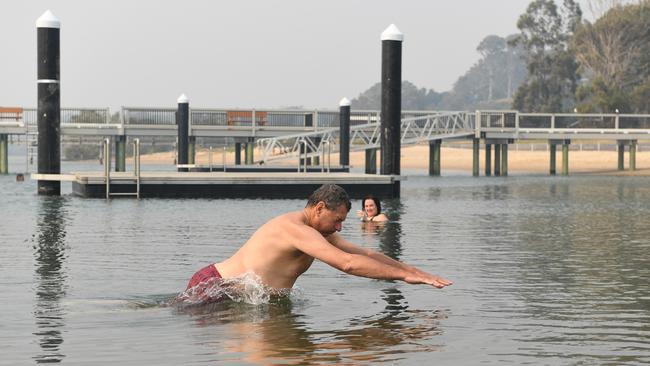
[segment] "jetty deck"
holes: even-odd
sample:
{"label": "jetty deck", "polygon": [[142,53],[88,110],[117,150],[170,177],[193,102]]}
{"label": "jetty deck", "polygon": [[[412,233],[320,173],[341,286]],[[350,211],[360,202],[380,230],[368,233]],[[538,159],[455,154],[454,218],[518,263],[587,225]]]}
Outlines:
{"label": "jetty deck", "polygon": [[[322,184],[337,184],[343,187],[352,198],[359,198],[371,194],[384,198],[399,197],[399,181],[404,177],[397,176],[345,173],[319,173],[277,172],[273,173],[221,172],[181,172],[141,171],[139,179],[139,197],[190,198],[293,198],[305,199]],[[67,174],[32,174],[31,178],[36,180],[71,181],[73,194],[89,198],[106,198],[106,177],[104,172],[74,172]],[[135,193],[138,188],[134,172],[110,172],[110,195],[126,195]]]}

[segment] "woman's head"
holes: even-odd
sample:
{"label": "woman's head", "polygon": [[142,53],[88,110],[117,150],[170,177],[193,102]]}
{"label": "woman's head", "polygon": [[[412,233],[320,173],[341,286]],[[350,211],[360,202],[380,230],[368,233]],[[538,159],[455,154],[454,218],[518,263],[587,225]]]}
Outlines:
{"label": "woman's head", "polygon": [[365,211],[368,216],[376,216],[380,214],[381,212],[381,204],[379,199],[373,196],[366,196],[362,201],[362,210]]}

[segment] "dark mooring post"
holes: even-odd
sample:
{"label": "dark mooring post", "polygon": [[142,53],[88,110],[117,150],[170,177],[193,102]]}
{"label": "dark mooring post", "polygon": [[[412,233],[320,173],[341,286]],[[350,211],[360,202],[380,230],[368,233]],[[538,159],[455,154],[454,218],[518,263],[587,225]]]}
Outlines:
{"label": "dark mooring post", "polygon": [[508,151],[509,143],[504,143],[506,144],[502,144],[501,155],[501,176],[507,176],[508,174]]}
{"label": "dark mooring post", "polygon": [[[182,94],[177,101],[177,110],[176,114],[178,133],[177,153],[178,159],[177,164],[181,165],[188,164],[189,140],[189,100],[185,94]],[[178,168],[178,172],[185,172],[189,170],[186,168]]]}
{"label": "dark mooring post", "polygon": [[630,141],[629,150],[629,169],[632,171],[636,170],[636,156],[637,144],[637,140],[632,140]]}
{"label": "dark mooring post", "polygon": [[619,141],[617,144],[618,162],[618,170],[623,172],[624,168],[624,159],[625,145],[623,142]]}
{"label": "dark mooring post", "polygon": [[440,176],[441,172],[440,166],[441,164],[441,140],[433,140],[429,142],[429,176]]}
{"label": "dark mooring post", "polygon": [[556,175],[556,144],[549,141],[550,161],[550,169],[549,174],[552,175]]}
{"label": "dark mooring post", "polygon": [[491,144],[487,143],[485,143],[485,176],[491,176],[491,150]]}
{"label": "dark mooring post", "polygon": [[[380,175],[400,175],[401,135],[401,89],[402,49],[403,35],[395,25],[391,24],[381,35],[382,44],[381,91],[381,163]],[[400,182],[396,181],[393,186],[393,197],[400,197]]]}
{"label": "dark mooring post", "polygon": [[370,148],[365,150],[365,174],[376,174],[377,172],[377,167],[376,154],[377,150],[373,148]]}
{"label": "dark mooring post", "polygon": [[494,143],[494,176],[500,176],[501,174],[501,145],[500,143],[496,143],[495,145]]}
{"label": "dark mooring post", "polygon": [[567,176],[569,175],[569,150],[570,140],[564,140],[562,144],[562,175]]}
{"label": "dark mooring post", "polygon": [[0,134],[0,174],[8,174],[8,135],[4,134]]}
{"label": "dark mooring post", "polygon": [[237,142],[236,141],[234,150],[235,158],[235,165],[241,165],[241,142]]}
{"label": "dark mooring post", "polygon": [[126,136],[122,135],[117,135],[119,136],[115,136],[115,172],[124,172],[126,165]]}
{"label": "dark mooring post", "polygon": [[254,141],[255,141],[254,137],[249,137],[247,143],[246,142],[245,157],[245,164],[250,165],[254,164]]}
{"label": "dark mooring post", "polygon": [[479,169],[480,151],[480,139],[476,138],[473,138],[473,157],[472,174],[474,177],[478,177],[480,168]]}
{"label": "dark mooring post", "polygon": [[340,154],[339,163],[344,170],[346,168],[350,166],[349,159],[350,137],[350,117],[351,105],[350,100],[344,97],[340,100],[339,104],[340,112]]}
{"label": "dark mooring post", "polygon": [[[48,10],[36,21],[37,31],[37,83],[38,107],[37,111],[38,137],[38,174],[60,174],[60,21]],[[38,180],[38,194],[45,195],[60,195],[60,182]]]}

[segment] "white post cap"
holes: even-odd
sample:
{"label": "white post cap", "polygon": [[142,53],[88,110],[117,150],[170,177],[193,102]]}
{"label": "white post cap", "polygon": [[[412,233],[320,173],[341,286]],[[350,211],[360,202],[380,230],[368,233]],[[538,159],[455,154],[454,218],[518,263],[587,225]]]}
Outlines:
{"label": "white post cap", "polygon": [[391,24],[383,31],[381,35],[381,39],[382,41],[387,40],[402,41],[404,40],[404,36],[402,32],[393,24]]}
{"label": "white post cap", "polygon": [[49,10],[45,12],[37,19],[36,24],[37,28],[60,28],[60,22],[58,18]]}
{"label": "white post cap", "polygon": [[181,94],[177,100],[177,103],[181,104],[182,103],[189,103],[189,99],[185,94]]}
{"label": "white post cap", "polygon": [[341,99],[339,103],[339,106],[343,107],[346,106],[350,106],[351,104],[350,100],[347,98],[345,97]]}

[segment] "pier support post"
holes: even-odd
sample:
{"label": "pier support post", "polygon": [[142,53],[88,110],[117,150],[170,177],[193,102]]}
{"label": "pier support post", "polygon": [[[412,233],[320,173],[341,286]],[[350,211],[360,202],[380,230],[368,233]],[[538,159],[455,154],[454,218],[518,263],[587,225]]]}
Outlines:
{"label": "pier support post", "polygon": [[623,142],[619,141],[617,144],[618,162],[618,170],[623,172],[624,168],[624,159],[625,145]]}
{"label": "pier support post", "polygon": [[188,139],[188,164],[195,164],[196,146],[196,137],[194,136],[189,136]]}
{"label": "pier support post", "polygon": [[8,174],[8,135],[4,134],[0,134],[0,174]]}
{"label": "pier support post", "polygon": [[115,172],[124,172],[126,165],[126,136],[122,135],[121,136],[117,135],[119,136],[115,136]]}
{"label": "pier support post", "polygon": [[501,176],[501,145],[500,143],[496,143],[495,145],[494,143],[494,176]]}
{"label": "pier support post", "polygon": [[[320,166],[321,162],[320,161],[320,157],[321,156],[317,155],[311,158],[312,165],[316,166]],[[316,137],[312,140],[314,140],[314,143],[317,147],[321,145],[321,142],[322,139],[320,137]],[[321,146],[321,150],[323,147]],[[328,157],[324,158],[327,159],[327,158]]]}
{"label": "pier support post", "polygon": [[508,149],[509,145],[506,143],[507,144],[502,144],[501,159],[501,176],[508,176]]}
{"label": "pier support post", "polygon": [[569,175],[569,150],[570,140],[564,140],[563,144],[562,145],[562,175],[567,176]]}
{"label": "pier support post", "polygon": [[[395,25],[391,24],[381,35],[382,47],[381,88],[381,166],[380,174],[385,175],[400,175],[401,136],[401,91],[402,49],[403,35]],[[400,181],[395,181],[393,186],[394,196],[399,197],[400,193]]]}
{"label": "pier support post", "polygon": [[[189,100],[185,94],[183,94],[178,98],[177,103],[176,121],[178,128],[178,134],[177,153],[178,159],[177,164],[188,164],[189,140]],[[189,170],[186,168],[178,168],[178,172],[185,172]]]}
{"label": "pier support post", "polygon": [[473,138],[473,157],[472,174],[474,177],[478,177],[480,168],[479,169],[480,151],[480,139],[476,138]]}
{"label": "pier support post", "polygon": [[[48,10],[36,21],[37,31],[37,86],[38,104],[37,114],[38,132],[38,174],[60,174],[60,25],[60,21]],[[39,195],[60,195],[60,181],[49,181],[39,180],[37,186]]]}
{"label": "pier support post", "polygon": [[235,146],[234,150],[235,158],[234,156],[235,165],[241,165],[241,151],[242,147],[240,142],[235,142]]}
{"label": "pier support post", "polygon": [[491,148],[491,144],[487,143],[485,143],[485,176],[491,176],[491,153],[492,155]]}
{"label": "pier support post", "polygon": [[429,176],[440,176],[441,170],[440,168],[441,164],[441,140],[433,140],[429,142]]}
{"label": "pier support post", "polygon": [[377,149],[372,148],[370,149],[366,149],[365,152],[365,174],[376,174],[377,172],[377,166],[376,155]]}
{"label": "pier support post", "polygon": [[632,140],[631,142],[630,140],[629,151],[629,169],[632,171],[636,170],[636,158],[637,142],[636,140]]}
{"label": "pier support post", "polygon": [[350,165],[349,160],[350,136],[350,113],[351,105],[350,100],[344,97],[340,100],[339,104],[340,112],[340,135],[339,139],[340,145],[340,156],[339,163],[343,169],[347,168]]}
{"label": "pier support post", "polygon": [[553,143],[549,141],[550,161],[549,175],[556,175],[556,144]]}
{"label": "pier support post", "polygon": [[246,146],[245,155],[245,163],[246,165],[250,165],[254,164],[254,139],[253,137],[249,137],[247,142],[245,146]]}

